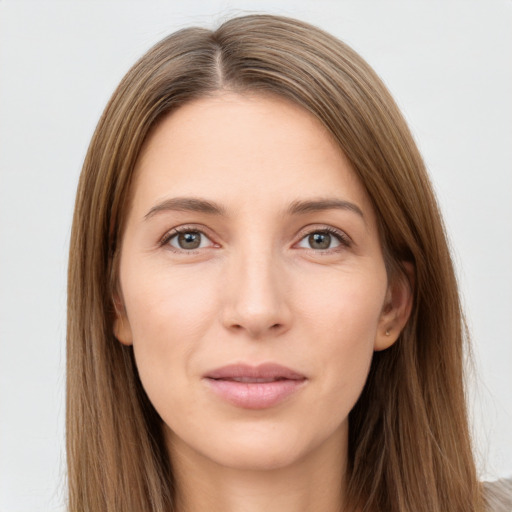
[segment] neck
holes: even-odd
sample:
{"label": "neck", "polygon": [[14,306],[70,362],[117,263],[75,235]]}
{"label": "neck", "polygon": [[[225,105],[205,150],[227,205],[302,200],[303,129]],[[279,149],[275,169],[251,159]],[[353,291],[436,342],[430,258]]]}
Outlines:
{"label": "neck", "polygon": [[241,469],[224,466],[203,456],[174,437],[168,436],[169,445],[176,486],[176,512],[202,512],[206,510],[221,510],[225,512],[313,512],[342,512],[344,500],[347,436],[345,431],[333,437],[300,459],[286,466],[269,469]]}

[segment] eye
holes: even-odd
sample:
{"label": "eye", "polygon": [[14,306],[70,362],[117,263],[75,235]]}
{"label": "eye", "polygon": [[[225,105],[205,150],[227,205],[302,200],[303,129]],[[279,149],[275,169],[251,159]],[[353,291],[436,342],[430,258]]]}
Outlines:
{"label": "eye", "polygon": [[343,233],[331,228],[323,228],[308,233],[301,240],[298,245],[300,247],[321,251],[334,250],[341,247],[347,247],[351,244],[349,238]]}
{"label": "eye", "polygon": [[191,251],[211,246],[212,242],[202,231],[196,229],[184,228],[174,228],[162,241],[162,245],[168,245],[175,250],[180,251]]}

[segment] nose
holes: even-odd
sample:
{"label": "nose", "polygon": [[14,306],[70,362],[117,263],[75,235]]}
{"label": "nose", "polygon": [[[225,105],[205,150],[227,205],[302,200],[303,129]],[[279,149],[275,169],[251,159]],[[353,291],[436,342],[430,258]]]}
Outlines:
{"label": "nose", "polygon": [[223,293],[225,297],[222,315],[222,322],[227,329],[234,332],[243,332],[251,338],[262,338],[279,335],[289,329],[291,322],[291,311],[289,305],[289,296],[282,268],[270,251],[263,252],[253,252],[234,258],[237,261],[230,261]]}

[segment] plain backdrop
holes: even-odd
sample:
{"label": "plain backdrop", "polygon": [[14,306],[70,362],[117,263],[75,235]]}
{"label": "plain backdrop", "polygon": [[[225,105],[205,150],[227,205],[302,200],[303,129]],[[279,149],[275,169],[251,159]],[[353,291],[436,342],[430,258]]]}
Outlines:
{"label": "plain backdrop", "polygon": [[113,89],[134,61],[154,43],[176,29],[191,25],[214,27],[228,17],[253,12],[269,12],[297,17],[318,25],[352,45],[378,71],[403,110],[429,168],[445,218],[460,281],[461,290],[473,338],[476,367],[470,378],[472,421],[481,477],[487,480],[512,474],[512,17],[511,0],[447,1],[248,1],[5,1],[0,0],[0,512],[44,512],[57,509],[65,502],[64,401],[65,378],[66,264],[74,196],[81,165],[94,127]]}

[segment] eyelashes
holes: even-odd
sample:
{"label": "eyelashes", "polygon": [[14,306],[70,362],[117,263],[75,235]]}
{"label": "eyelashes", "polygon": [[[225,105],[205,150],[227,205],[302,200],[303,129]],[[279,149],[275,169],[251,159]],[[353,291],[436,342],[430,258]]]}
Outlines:
{"label": "eyelashes", "polygon": [[[350,240],[346,234],[340,231],[330,227],[324,227],[326,228],[317,229],[310,231],[302,237],[299,243],[299,246],[308,249],[323,251],[332,251],[333,249],[350,247]],[[310,245],[308,248],[301,244],[304,242]]]}
{"label": "eyelashes", "polygon": [[[312,228],[300,231],[299,240],[295,245],[306,250],[322,254],[329,254],[342,251],[352,245],[352,241],[349,236],[342,231],[329,226],[325,226],[320,228]],[[213,241],[203,230],[196,227],[188,226],[180,226],[166,233],[159,243],[159,246],[167,248],[174,252],[184,254],[195,254],[199,253],[201,249],[221,247]]]}
{"label": "eyelashes", "polygon": [[[174,228],[164,235],[158,245],[167,248],[176,253],[197,254],[200,249],[211,247],[221,247],[213,242],[212,242],[210,237],[203,230],[190,226],[179,226],[181,227]],[[209,240],[210,244],[207,243]]]}
{"label": "eyelashes", "polygon": [[204,239],[210,240],[205,234],[205,233],[197,229],[175,228],[171,233],[164,238],[162,245],[168,244],[171,247],[177,250],[183,250],[187,252],[205,247]]}

